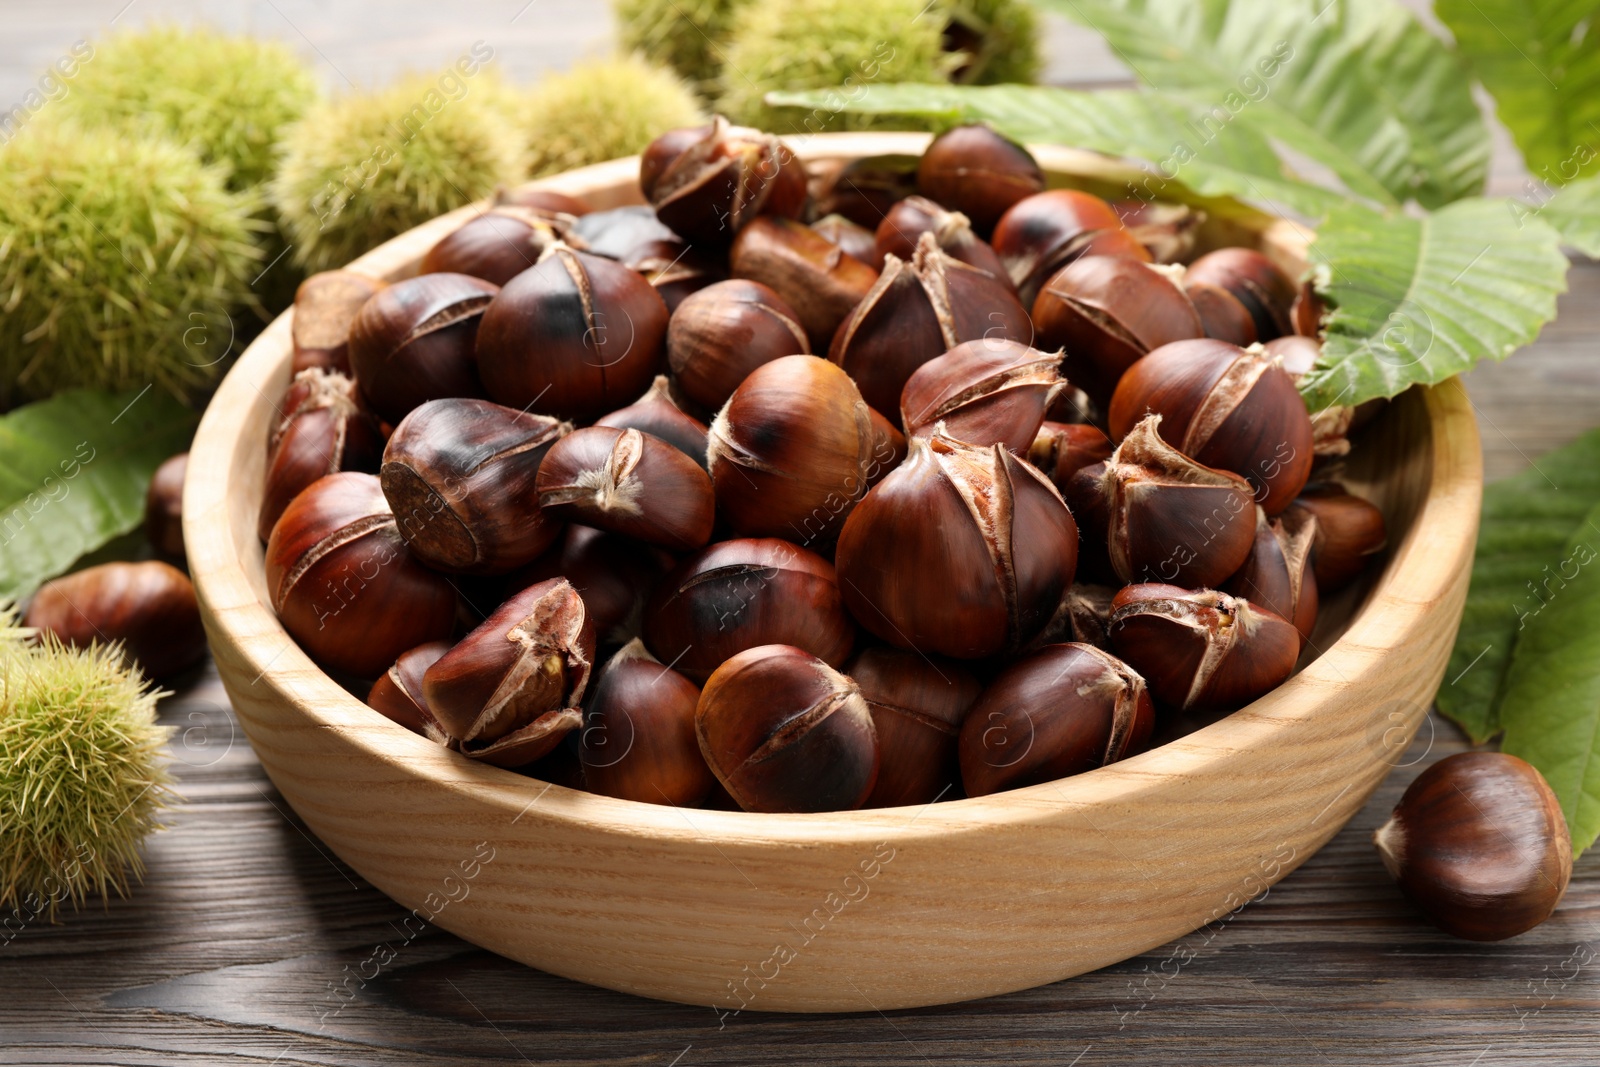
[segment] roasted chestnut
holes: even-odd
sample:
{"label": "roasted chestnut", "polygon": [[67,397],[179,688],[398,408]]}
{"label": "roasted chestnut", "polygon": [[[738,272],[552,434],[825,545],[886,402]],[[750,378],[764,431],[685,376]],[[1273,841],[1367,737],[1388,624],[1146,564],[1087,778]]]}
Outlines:
{"label": "roasted chestnut", "polygon": [[386,286],[384,282],[348,270],[336,270],[314,274],[302,281],[296,292],[291,330],[293,354],[292,373],[312,368],[350,373],[348,346],[353,325],[357,315],[370,298]]}
{"label": "roasted chestnut", "polygon": [[699,748],[694,722],[701,689],[681,674],[655,660],[637,639],[616,653],[598,674],[585,712],[579,747],[585,786],[592,792],[621,799],[681,806],[698,806],[717,783]]}
{"label": "roasted chestnut", "polygon": [[1121,660],[1091,645],[1070,643],[1048,645],[1006,667],[991,681],[965,718],[959,741],[960,771],[968,795],[974,797],[1054,780],[1108,765],[1147,749],[1156,717],[1142,677]]}
{"label": "roasted chestnut", "polygon": [[1256,343],[1258,339],[1254,320],[1246,306],[1225,289],[1211,284],[1186,281],[1183,287],[1200,318],[1205,336],[1243,347]]}
{"label": "roasted chestnut", "polygon": [[453,573],[504,574],[528,563],[551,547],[561,532],[561,519],[542,513],[536,504],[535,477],[553,446],[572,430],[569,423],[471,398],[434,400],[413,409],[394,431],[384,451],[380,480],[403,537],[414,553],[428,565]]}
{"label": "roasted chestnut", "polygon": [[1086,255],[1117,255],[1148,262],[1151,254],[1126,230],[1115,210],[1105,200],[1077,190],[1061,189],[1038,193],[1018,201],[996,223],[990,243],[1006,268],[1023,306],[1031,308],[1044,282],[1071,261]]}
{"label": "roasted chestnut", "polygon": [[880,763],[877,781],[864,806],[883,807],[924,804],[961,795],[957,742],[962,721],[983,688],[974,676],[958,663],[935,659],[901,649],[873,647],[858,654],[846,669],[866,700],[879,741]]}
{"label": "roasted chestnut", "polygon": [[1286,519],[1308,514],[1316,520],[1312,549],[1313,569],[1319,591],[1325,594],[1344,588],[1360,576],[1370,558],[1382,551],[1388,541],[1382,512],[1369,501],[1351,494],[1339,483],[1326,482],[1306,486],[1286,513]]}
{"label": "roasted chestnut", "polygon": [[989,233],[1007,210],[1022,199],[1041,192],[1045,186],[1044,174],[1028,150],[984,125],[965,125],[951,128],[932,140],[917,165],[917,187],[924,196],[965,215],[979,233]]}
{"label": "roasted chestnut", "polygon": [[722,406],[733,392],[757,367],[783,356],[810,353],[809,341],[795,312],[770,286],[744,279],[733,279],[713,284],[688,297],[670,319],[667,335],[668,362],[675,380],[688,398],[712,412]]}
{"label": "roasted chestnut", "polygon": [[1146,248],[1155,263],[1169,264],[1187,262],[1192,256],[1200,227],[1208,217],[1205,212],[1180,203],[1137,199],[1129,201],[1116,201],[1112,206],[1131,236]]}
{"label": "roasted chestnut", "polygon": [[896,647],[972,660],[1021,647],[1049,622],[1072,579],[1077,559],[1078,530],[1060,495],[1042,474],[1001,446],[980,449],[937,433],[910,441],[909,456],[861,501],[845,523],[835,559],[845,604],[858,623]]}
{"label": "roasted chestnut", "polygon": [[830,214],[811,223],[811,229],[853,257],[875,270],[881,268],[881,258],[876,249],[876,239],[874,230],[862,226],[839,214]]}
{"label": "roasted chestnut", "polygon": [[1188,712],[1237,708],[1272,690],[1291,674],[1299,654],[1301,639],[1291,623],[1247,600],[1212,590],[1193,591],[1170,585],[1151,583],[1126,586],[1114,597],[1109,634],[1112,650],[1143,676],[1152,695],[1165,704]]}
{"label": "roasted chestnut", "polygon": [[269,538],[273,525],[293,498],[319,478],[342,471],[376,472],[385,445],[377,422],[359,405],[354,382],[338,372],[312,368],[297,373],[279,406],[280,420],[271,428],[262,506],[258,516],[257,532],[263,542]]}
{"label": "roasted chestnut", "polygon": [[441,745],[449,743],[449,738],[427,707],[422,690],[423,674],[452,647],[449,641],[440,640],[421,645],[402,654],[391,668],[377,679],[368,693],[366,704],[392,721]]}
{"label": "roasted chestnut", "polygon": [[757,281],[771,288],[790,307],[806,333],[812,351],[825,350],[839,326],[873,286],[878,272],[795,220],[761,216],[741,230],[729,253],[733,277]]}
{"label": "roasted chestnut", "polygon": [[1022,344],[998,338],[966,342],[919,367],[906,383],[901,398],[902,425],[910,436],[925,436],[935,430],[966,443],[984,446],[999,444],[1016,453],[1025,454],[1033,444],[1053,396],[1063,387],[1058,370],[1062,353],[1046,353]]}
{"label": "roasted chestnut", "polygon": [[641,156],[640,185],[663,223],[689,240],[726,244],[755,217],[762,214],[797,218],[805,207],[808,177],[801,161],[774,135],[750,128],[733,126],[718,115],[710,126],[670,131],[649,144]]}
{"label": "roasted chestnut", "polygon": [[463,754],[503,767],[522,767],[548,753],[571,731],[582,725],[579,707],[588,685],[595,648],[593,631],[580,596],[565,579],[553,579],[527,588],[510,599],[426,670],[421,684],[425,704],[448,736],[459,743]]}
{"label": "roasted chestnut", "polygon": [[911,259],[923,234],[930,234],[942,252],[954,259],[984,271],[1009,286],[1009,276],[995,251],[974,233],[967,216],[957,211],[951,211],[921,196],[912,196],[895,204],[876,229],[874,250],[878,266],[890,253],[904,260]]}
{"label": "roasted chestnut", "polygon": [[744,810],[760,812],[820,812],[859,808],[871,793],[879,768],[879,746],[870,711],[854,681],[808,653],[788,645],[766,645],[741,652],[720,666],[705,683],[696,712],[696,729],[701,751],[719,781]]}
{"label": "roasted chestnut", "polygon": [[1298,284],[1261,253],[1243,246],[1217,249],[1198,258],[1188,268],[1186,279],[1191,284],[1206,283],[1225,289],[1237,298],[1249,312],[1254,322],[1258,340],[1264,342],[1293,331],[1292,309],[1299,294]]}
{"label": "roasted chestnut", "polygon": [[482,315],[499,289],[494,284],[462,274],[434,273],[406,279],[382,289],[362,306],[350,328],[349,362],[362,394],[373,411],[391,424],[399,422],[411,409],[431,399],[484,395],[473,357]]}
{"label": "roasted chestnut", "polygon": [[572,219],[510,206],[495,208],[470,220],[442,239],[424,256],[420,268],[422,273],[449,272],[473,276],[501,286],[537,263],[545,251],[563,238]]}
{"label": "roasted chestnut", "polygon": [[490,397],[509,406],[580,420],[592,419],[631,401],[646,389],[661,367],[668,314],[661,297],[640,275],[611,260],[557,245],[548,250],[538,264],[513,278],[485,308],[477,346],[478,369]]}
{"label": "roasted chestnut", "polygon": [[[639,634],[645,603],[671,564],[670,558],[627,537],[584,526],[569,526],[561,541],[545,555],[507,577],[503,589],[512,593],[553,578],[565,578],[580,593],[600,646],[618,647]],[[496,602],[506,599],[503,592]]]}
{"label": "roasted chestnut", "polygon": [[658,375],[644,395],[630,405],[601,417],[596,422],[597,426],[639,430],[667,442],[694,460],[704,470],[707,466],[707,425],[682,410],[672,393],[669,380],[665,375]]}
{"label": "roasted chestnut", "polygon": [[1306,484],[1313,460],[1313,427],[1295,384],[1272,357],[1259,348],[1243,349],[1211,338],[1174,342],[1156,349],[1129,369],[1116,389],[1109,410],[1111,435],[1120,438],[1151,413],[1162,415],[1161,434],[1175,447],[1201,464],[1233,472],[1247,479],[1255,487],[1256,501],[1271,517],[1283,511]]}
{"label": "roasted chestnut", "polygon": [[823,216],[836,213],[865,228],[874,229],[894,203],[917,192],[916,173],[919,157],[903,155],[881,155],[852,160],[821,180],[817,201],[817,214]]}
{"label": "roasted chestnut", "polygon": [[403,541],[377,476],[346,472],[323,477],[295,497],[272,530],[265,554],[266,585],[274,608],[287,631],[314,660],[328,668],[368,679],[386,670],[406,650],[450,636],[455,621],[456,595],[447,577],[424,567]]}
{"label": "roasted chestnut", "polygon": [[550,520],[575,522],[627,536],[674,551],[688,551],[704,546],[711,537],[715,506],[711,481],[703,468],[677,448],[658,438],[635,429],[595,426],[575,431],[556,443],[538,466],[536,485],[540,512]]}
{"label": "roasted chestnut", "polygon": [[1108,461],[1113,451],[1113,445],[1105,433],[1093,425],[1044,421],[1028,451],[1028,459],[1048,476],[1053,484],[1064,494],[1073,475],[1084,468]]}
{"label": "roasted chestnut", "polygon": [[817,554],[773,537],[724,541],[686,559],[660,583],[646,610],[643,629],[646,644],[656,656],[694,680],[702,681],[721,663],[738,653],[761,644],[795,645],[836,667],[844,665],[856,638],[855,625],[844,611],[835,567]]}
{"label": "roasted chestnut", "polygon": [[1242,566],[1222,587],[1223,591],[1241,597],[1280,616],[1294,625],[1304,644],[1310,640],[1318,612],[1318,593],[1311,562],[1317,521],[1308,514],[1286,514],[1270,521],[1258,507],[1255,538],[1250,554]]}

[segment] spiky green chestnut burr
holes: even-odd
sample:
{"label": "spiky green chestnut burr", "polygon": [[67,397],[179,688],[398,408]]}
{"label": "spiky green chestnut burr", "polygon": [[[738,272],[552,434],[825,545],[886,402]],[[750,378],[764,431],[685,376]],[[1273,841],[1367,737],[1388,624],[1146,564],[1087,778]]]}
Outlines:
{"label": "spiky green chestnut burr", "polygon": [[1036,10],[1028,0],[942,0],[947,26],[946,47],[953,43],[968,56],[952,75],[952,80],[961,84],[1031,83],[1039,77],[1043,64],[1038,45],[1041,31]]}
{"label": "spiky green chestnut burr", "polygon": [[[66,649],[50,636],[34,647],[12,628],[0,635],[0,912],[54,916],[59,903],[127,893],[129,876],[141,876],[140,846],[173,796],[161,753],[168,731],[155,722],[156,694],[135,669],[125,666],[117,648]],[[11,627],[15,617],[0,613],[0,625]]]}
{"label": "spiky green chestnut burr", "polygon": [[672,129],[706,122],[694,93],[675,74],[640,57],[629,56],[581,64],[564,74],[551,75],[527,94],[519,110],[522,131],[527,135],[531,177],[550,174],[641,152],[657,135]]}
{"label": "spiky green chestnut burr", "polygon": [[614,6],[619,36],[624,47],[670,67],[707,97],[715,95],[721,69],[726,36],[736,13],[752,0],[615,0]]}
{"label": "spiky green chestnut burr", "polygon": [[356,94],[314,106],[284,137],[284,159],[270,187],[270,196],[293,243],[296,262],[313,271],[340,267],[371,248],[435,216],[491,194],[497,184],[517,182],[523,176],[525,144],[506,108],[512,96],[485,70],[470,78],[412,77],[380,92]]}
{"label": "spiky green chestnut burr", "polygon": [[49,114],[0,148],[0,408],[77,386],[119,389],[153,384],[181,395],[211,380],[232,333],[231,315],[250,298],[249,282],[259,271],[260,252],[251,241],[262,225],[252,218],[253,197],[229,191],[224,167],[202,164],[193,152],[169,141],[105,128],[81,130]]}

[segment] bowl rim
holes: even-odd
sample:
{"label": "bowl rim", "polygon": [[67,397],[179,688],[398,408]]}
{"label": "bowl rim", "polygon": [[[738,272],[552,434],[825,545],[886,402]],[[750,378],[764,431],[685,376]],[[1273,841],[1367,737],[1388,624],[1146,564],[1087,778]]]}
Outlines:
{"label": "bowl rim", "polygon": [[[320,729],[334,730],[405,778],[418,778],[498,808],[514,822],[537,803],[543,818],[604,834],[643,840],[680,839],[803,845],[815,842],[873,844],[891,831],[903,842],[1058,822],[1063,812],[1139,802],[1140,795],[1182,775],[1206,771],[1242,750],[1268,745],[1285,723],[1315,716],[1327,694],[1355,685],[1425,625],[1426,606],[1445,598],[1474,545],[1481,487],[1481,461],[1470,403],[1456,378],[1400,396],[1396,403],[1427,405],[1428,430],[1419,446],[1429,453],[1431,469],[1415,516],[1338,640],[1278,688],[1218,721],[1138,755],[1080,775],[985,796],[906,807],[782,815],[674,807],[618,799],[558,785],[466,759],[378,715],[319,668],[287,633],[257,591],[263,589],[261,550],[251,522],[243,547],[232,536],[227,493],[240,450],[253,448],[234,414],[281,389],[288,365],[290,308],[251,344],[221,382],[196,431],[184,501],[184,524],[190,568],[213,643],[224,637],[239,648],[257,677]],[[358,258],[347,268],[388,278],[407,277],[430,245],[488,207],[482,200],[429,221]],[[929,134],[816,134],[790,142],[807,162],[922,152]],[[1029,145],[1047,174],[1121,181],[1146,172],[1093,153],[1051,145]],[[1280,260],[1302,261],[1309,236],[1303,227],[1231,201],[1209,200],[1254,228]],[[529,182],[525,187],[577,193],[636,178],[637,156]],[[1425,534],[1457,530],[1454,538],[1425,538]],[[1392,623],[1399,616],[1408,620],[1399,633]]]}

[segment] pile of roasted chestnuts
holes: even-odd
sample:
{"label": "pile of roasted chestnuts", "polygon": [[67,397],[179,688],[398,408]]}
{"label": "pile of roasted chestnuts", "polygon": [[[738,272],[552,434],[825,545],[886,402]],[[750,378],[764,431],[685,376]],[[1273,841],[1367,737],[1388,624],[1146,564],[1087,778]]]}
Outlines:
{"label": "pile of roasted chestnuts", "polygon": [[533,189],[507,193],[428,252],[417,276],[386,283],[344,270],[310,277],[294,305],[295,373],[271,430],[260,524],[271,604],[304,651],[389,718],[467,757],[631,801],[787,813],[917,804],[1053,781],[1141,752],[1186,720],[1236,709],[1282,683],[1309,652],[1320,598],[1353,582],[1386,541],[1380,511],[1333,480],[1360,410],[1307,411],[1295,384],[1319,355],[1317,297],[1255,249],[1207,246],[1203,214],[1180,204],[1108,201],[1075,188],[1051,189],[1028,151],[980,125],[946,131],[917,160],[871,159],[811,171],[775,136],[718,121],[661,135],[640,158],[643,206],[596,210],[572,197]]}

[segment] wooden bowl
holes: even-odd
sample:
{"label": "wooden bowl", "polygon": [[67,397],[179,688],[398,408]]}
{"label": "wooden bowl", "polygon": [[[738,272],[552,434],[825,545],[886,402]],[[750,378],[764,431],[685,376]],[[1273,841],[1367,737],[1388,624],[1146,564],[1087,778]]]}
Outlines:
{"label": "wooden bowl", "polygon": [[[1356,812],[1403,750],[1441,680],[1466,593],[1482,488],[1477,431],[1464,389],[1455,381],[1402,395],[1360,441],[1347,480],[1383,507],[1391,533],[1383,570],[1367,588],[1332,603],[1315,642],[1322,653],[1291,680],[1241,711],[1147,753],[1077,777],[991,796],[913,808],[782,816],[650,806],[578,792],[467,760],[387,721],[323,673],[289,638],[269,607],[255,526],[269,422],[290,375],[289,315],[282,316],[250,347],[216,393],[192,448],[184,510],[189,560],[219,671],[246,733],[273,782],[310,828],[359,874],[420,917],[483,947],[550,972],[617,990],[716,1008],[818,1012],[887,1009],[955,1002],[1045,984],[1122,960],[1227,915],[1303,862]],[[1251,241],[1292,269],[1302,265],[1303,237],[1294,227],[1231,203],[1210,202],[1209,240]],[[426,224],[366,255],[353,267],[390,278],[408,275],[433,243],[480,209],[472,206]],[[608,207],[638,201],[635,161],[619,160],[537,183]],[[1033,150],[1054,181],[1116,194],[1131,172],[1097,155],[1041,145]],[[863,134],[809,137],[800,153],[814,168],[865,155],[922,152],[923,135]]]}

